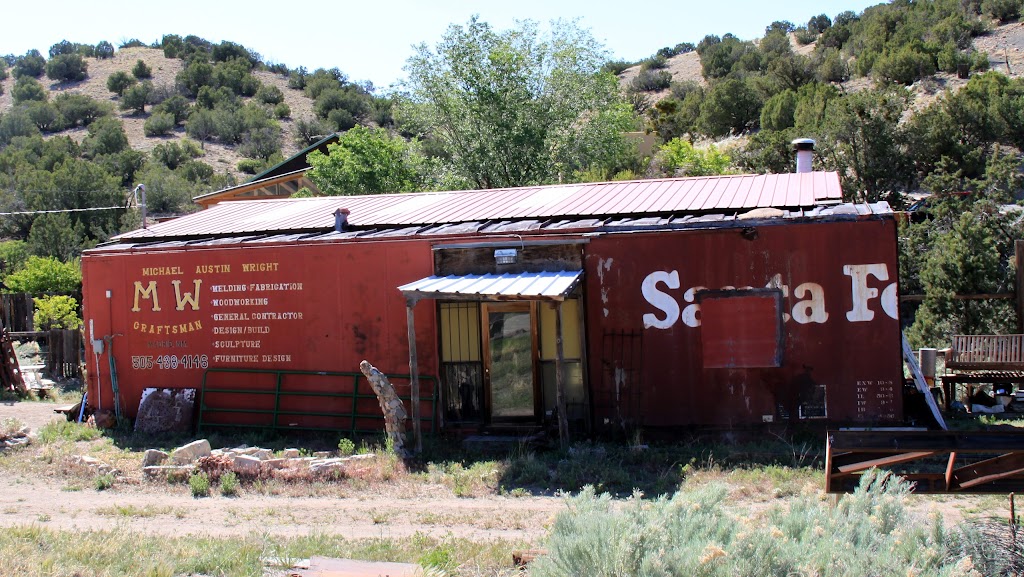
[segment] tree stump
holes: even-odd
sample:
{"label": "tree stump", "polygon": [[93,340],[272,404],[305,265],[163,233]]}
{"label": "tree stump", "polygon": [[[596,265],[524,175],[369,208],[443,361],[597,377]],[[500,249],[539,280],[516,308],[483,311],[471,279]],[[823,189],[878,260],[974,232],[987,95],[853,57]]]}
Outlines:
{"label": "tree stump", "polygon": [[407,456],[404,446],[405,442],[405,422],[408,416],[403,404],[393,386],[385,375],[364,359],[360,364],[360,370],[367,378],[377,397],[384,416],[386,436],[391,440],[396,455]]}

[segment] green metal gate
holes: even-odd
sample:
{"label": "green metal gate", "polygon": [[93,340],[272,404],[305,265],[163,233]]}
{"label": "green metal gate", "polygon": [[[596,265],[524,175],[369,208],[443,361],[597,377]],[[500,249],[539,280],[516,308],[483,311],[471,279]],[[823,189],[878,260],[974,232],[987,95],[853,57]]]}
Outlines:
{"label": "green metal gate", "polygon": [[[377,398],[362,372],[307,371],[236,368],[210,368],[204,372],[200,397],[198,428],[201,432],[204,427],[267,428],[294,430],[324,430],[345,431],[352,435],[378,433],[383,431],[383,415],[377,404],[376,412],[360,412],[358,400]],[[287,390],[284,381],[287,376],[320,377],[351,379],[351,390],[347,392],[295,391]],[[239,388],[207,387],[208,376],[215,373],[223,373],[245,375],[269,375],[274,377],[274,388]],[[350,399],[350,410],[342,412],[320,411],[294,411],[282,406],[282,400],[289,397],[300,397],[330,399]],[[273,396],[273,408],[238,408],[245,403],[231,403],[228,407],[208,406],[207,394],[216,395],[244,395]],[[428,415],[421,411],[420,422],[429,421],[431,434],[436,432],[437,377],[420,375],[420,403],[430,403],[431,410]],[[323,427],[293,426],[281,423],[281,417],[287,416],[323,417],[349,423],[347,427]],[[270,422],[246,423],[209,422],[210,413],[229,414],[266,415]],[[357,423],[367,420],[381,421],[381,428],[360,428]],[[387,375],[390,381],[410,380],[410,375]],[[399,395],[411,410],[411,394]],[[430,395],[423,395],[421,391],[428,382],[430,387]],[[363,382],[366,392],[360,392],[360,387]]]}

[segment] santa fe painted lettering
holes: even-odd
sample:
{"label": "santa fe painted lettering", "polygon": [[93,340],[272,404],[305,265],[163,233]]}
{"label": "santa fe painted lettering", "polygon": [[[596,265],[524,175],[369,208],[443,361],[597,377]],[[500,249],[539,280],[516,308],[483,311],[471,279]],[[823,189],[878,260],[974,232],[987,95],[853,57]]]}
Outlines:
{"label": "santa fe painted lettering", "polygon": [[[654,307],[658,312],[642,314],[644,327],[668,330],[680,321],[686,326],[695,328],[700,326],[700,306],[697,302],[697,292],[708,287],[694,286],[683,291],[681,303],[673,293],[683,287],[678,270],[666,271],[655,271],[647,275],[641,283],[641,293],[646,302]],[[850,278],[852,308],[844,313],[847,322],[870,322],[876,317],[871,303],[877,299],[882,311],[893,320],[898,316],[897,303],[898,299],[896,282],[890,283],[881,291],[868,285],[871,281],[889,281],[888,265],[882,263],[843,266],[842,273]],[[805,282],[795,287],[791,294],[798,300],[789,311],[783,313],[784,323],[792,320],[800,324],[823,323],[829,320],[830,315],[826,308],[826,296],[823,286],[817,283]],[[781,275],[776,275],[766,284],[766,288],[779,288],[786,299],[790,296],[789,286],[781,283]],[[725,286],[722,290],[735,290],[733,286]]]}

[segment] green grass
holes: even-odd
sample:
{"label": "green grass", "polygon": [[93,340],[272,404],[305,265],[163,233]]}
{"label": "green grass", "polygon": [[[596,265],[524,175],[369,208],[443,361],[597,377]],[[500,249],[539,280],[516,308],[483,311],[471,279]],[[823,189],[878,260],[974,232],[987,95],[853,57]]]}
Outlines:
{"label": "green grass", "polygon": [[125,505],[114,505],[98,508],[94,511],[99,515],[115,517],[138,518],[150,518],[158,515],[171,513],[175,510],[170,507],[159,507],[152,505],[147,505],[140,507],[131,504]]}
{"label": "green grass", "polygon": [[279,559],[286,565],[313,556],[342,557],[363,560],[414,563],[441,569],[458,568],[458,574],[464,577],[491,575],[513,575],[515,571],[511,564],[511,551],[532,545],[528,543],[503,540],[475,541],[452,537],[436,538],[417,533],[411,537],[356,540],[314,532],[306,536],[292,538],[257,534],[235,538],[217,538],[202,536],[152,536],[119,530],[105,531],[56,531],[37,525],[6,528],[0,535],[0,574],[24,577],[59,577],[115,575],[126,577],[173,577],[179,575],[214,575],[226,577],[247,577],[264,574],[265,559]]}
{"label": "green grass", "polygon": [[102,432],[95,428],[82,424],[60,420],[56,420],[48,423],[39,430],[39,439],[41,443],[46,444],[52,443],[59,440],[65,440],[74,442],[81,441],[90,441],[98,439],[102,436]]}

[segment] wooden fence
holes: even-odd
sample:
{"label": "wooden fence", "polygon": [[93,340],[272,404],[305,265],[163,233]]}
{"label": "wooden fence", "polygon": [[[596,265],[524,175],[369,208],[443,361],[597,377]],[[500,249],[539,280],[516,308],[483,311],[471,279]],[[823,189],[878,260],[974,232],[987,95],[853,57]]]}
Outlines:
{"label": "wooden fence", "polygon": [[15,294],[0,294],[2,317],[0,320],[7,330],[13,332],[26,332],[35,331],[33,319],[34,309],[34,304],[32,296],[26,293],[19,293]]}
{"label": "wooden fence", "polygon": [[52,379],[81,378],[81,372],[84,354],[82,332],[78,330],[53,329],[43,333],[46,337],[48,353],[46,361],[46,372]]}

